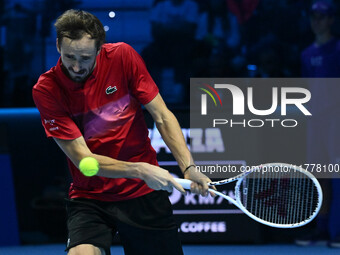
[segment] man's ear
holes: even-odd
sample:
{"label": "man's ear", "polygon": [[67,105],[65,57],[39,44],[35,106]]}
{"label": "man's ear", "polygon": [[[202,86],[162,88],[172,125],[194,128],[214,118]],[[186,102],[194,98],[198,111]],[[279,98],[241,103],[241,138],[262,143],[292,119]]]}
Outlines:
{"label": "man's ear", "polygon": [[60,48],[60,44],[58,38],[56,40],[56,47],[59,54],[61,54]]}

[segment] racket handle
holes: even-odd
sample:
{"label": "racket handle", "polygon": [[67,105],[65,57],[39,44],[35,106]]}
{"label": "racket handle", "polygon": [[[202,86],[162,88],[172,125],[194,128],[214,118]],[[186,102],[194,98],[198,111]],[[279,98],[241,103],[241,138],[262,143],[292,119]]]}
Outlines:
{"label": "racket handle", "polygon": [[190,190],[190,188],[192,181],[190,180],[178,178],[174,178],[176,182],[177,182],[185,189]]}

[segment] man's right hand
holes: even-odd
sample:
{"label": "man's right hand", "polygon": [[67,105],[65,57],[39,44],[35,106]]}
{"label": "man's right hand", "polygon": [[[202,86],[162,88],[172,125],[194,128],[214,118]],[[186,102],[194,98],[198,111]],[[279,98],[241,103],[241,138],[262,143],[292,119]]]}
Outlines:
{"label": "man's right hand", "polygon": [[147,163],[140,163],[141,178],[151,189],[158,190],[165,190],[172,193],[173,187],[175,188],[183,194],[186,194],[186,192],[180,184],[176,182],[171,174],[166,170],[157,166],[152,165]]}

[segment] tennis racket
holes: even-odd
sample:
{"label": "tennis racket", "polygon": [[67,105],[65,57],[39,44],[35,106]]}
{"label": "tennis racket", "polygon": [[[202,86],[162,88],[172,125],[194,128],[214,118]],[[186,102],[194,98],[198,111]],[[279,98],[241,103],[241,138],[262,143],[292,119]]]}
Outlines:
{"label": "tennis racket", "polygon": [[[272,227],[281,228],[293,228],[305,225],[313,220],[319,212],[322,202],[323,196],[321,186],[315,177],[309,172],[300,167],[282,163],[269,163],[254,167],[234,177],[220,181],[210,182],[208,186],[221,185],[236,181],[235,190],[235,199],[220,192],[213,189],[208,190],[229,201],[240,209],[251,218],[261,223]],[[186,179],[174,178],[178,183],[182,185],[184,189],[190,189],[191,181]]]}

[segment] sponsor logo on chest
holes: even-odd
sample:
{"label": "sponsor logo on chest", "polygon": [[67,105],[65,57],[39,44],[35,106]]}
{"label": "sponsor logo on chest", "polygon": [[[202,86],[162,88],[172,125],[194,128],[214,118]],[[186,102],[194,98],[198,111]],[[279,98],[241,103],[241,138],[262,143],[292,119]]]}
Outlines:
{"label": "sponsor logo on chest", "polygon": [[113,86],[110,86],[106,88],[106,94],[108,95],[112,94],[117,91],[117,87],[115,86],[111,87]]}

